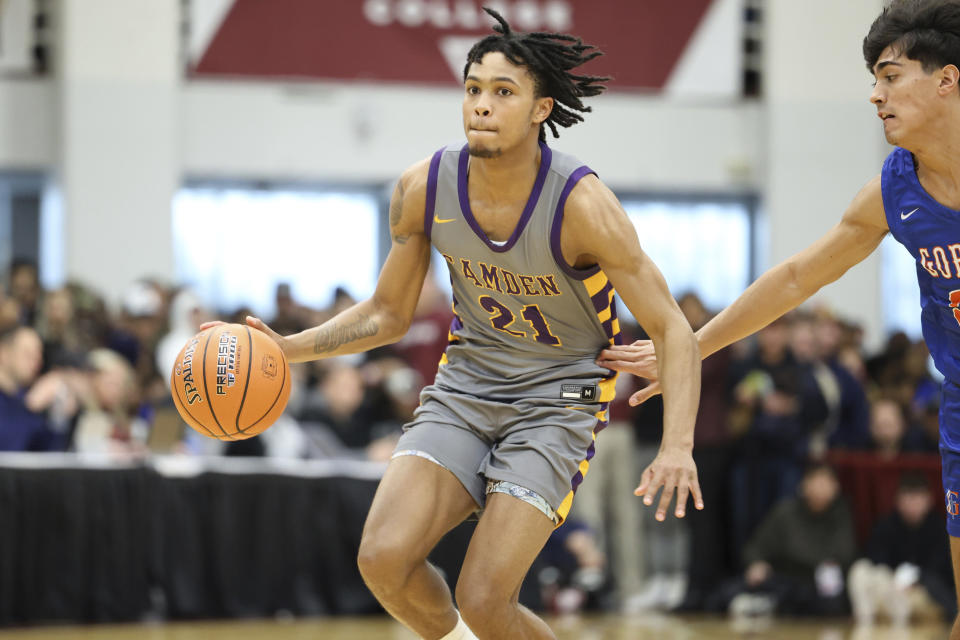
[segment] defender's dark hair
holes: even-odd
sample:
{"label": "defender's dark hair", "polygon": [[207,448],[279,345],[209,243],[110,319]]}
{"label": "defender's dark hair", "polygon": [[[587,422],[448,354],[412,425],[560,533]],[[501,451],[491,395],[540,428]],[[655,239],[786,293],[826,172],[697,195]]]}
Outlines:
{"label": "defender's dark hair", "polygon": [[863,42],[863,53],[868,70],[872,71],[884,49],[891,45],[899,54],[920,62],[924,71],[930,73],[949,64],[960,66],[960,0],[893,0],[873,23]]}
{"label": "defender's dark hair", "polygon": [[[569,127],[584,120],[580,112],[590,112],[591,108],[583,104],[580,98],[598,95],[607,88],[601,83],[611,79],[607,77],[583,76],[572,74],[571,70],[603,54],[592,45],[583,44],[580,38],[567,34],[541,32],[525,33],[513,32],[504,18],[494,10],[484,7],[485,11],[499,23],[492,28],[498,33],[487,36],[475,44],[468,53],[463,75],[465,81],[471,64],[481,61],[484,55],[491,52],[501,52],[513,64],[525,67],[534,79],[536,97],[552,97],[555,102],[552,112],[544,122],[551,130],[554,137],[560,137],[556,126]],[[541,123],[539,138],[542,142],[546,139],[544,127]]]}

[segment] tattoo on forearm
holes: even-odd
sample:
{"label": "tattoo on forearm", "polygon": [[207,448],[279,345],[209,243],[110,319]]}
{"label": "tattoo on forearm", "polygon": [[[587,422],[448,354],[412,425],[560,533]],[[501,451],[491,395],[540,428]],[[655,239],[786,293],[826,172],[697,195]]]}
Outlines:
{"label": "tattoo on forearm", "polygon": [[330,327],[319,331],[315,339],[314,348],[314,354],[329,353],[346,344],[367,337],[375,335],[379,329],[378,324],[367,315],[360,314],[358,319],[343,326],[332,323]]}

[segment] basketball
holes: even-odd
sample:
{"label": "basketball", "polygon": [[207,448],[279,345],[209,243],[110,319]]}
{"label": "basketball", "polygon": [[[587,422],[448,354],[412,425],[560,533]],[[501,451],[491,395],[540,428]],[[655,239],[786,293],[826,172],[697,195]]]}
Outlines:
{"label": "basketball", "polygon": [[263,432],[282,414],[290,395],[291,387],[289,366],[279,345],[261,331],[239,324],[222,324],[207,329],[188,340],[178,355],[171,376],[171,393],[178,412],[188,425],[204,436],[228,441],[246,439]]}

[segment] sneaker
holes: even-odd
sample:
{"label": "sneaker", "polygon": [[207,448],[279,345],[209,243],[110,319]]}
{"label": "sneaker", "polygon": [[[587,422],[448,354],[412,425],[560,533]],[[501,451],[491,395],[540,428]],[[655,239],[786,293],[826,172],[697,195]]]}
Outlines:
{"label": "sneaker", "polygon": [[665,577],[661,574],[654,574],[647,582],[642,590],[638,592],[625,597],[622,606],[622,610],[624,614],[635,614],[650,611],[655,609],[659,606],[665,586]]}
{"label": "sneaker", "polygon": [[773,596],[766,594],[740,593],[731,600],[728,611],[731,617],[738,618],[760,618],[771,617],[775,609],[775,602]]}
{"label": "sneaker", "polygon": [[687,588],[687,578],[685,574],[677,573],[666,577],[664,583],[659,604],[662,609],[670,611],[680,606],[684,599]]}
{"label": "sneaker", "polygon": [[849,572],[847,588],[857,626],[866,627],[872,626],[875,620],[878,608],[877,591],[874,581],[873,568],[869,560],[862,559],[853,564]]}

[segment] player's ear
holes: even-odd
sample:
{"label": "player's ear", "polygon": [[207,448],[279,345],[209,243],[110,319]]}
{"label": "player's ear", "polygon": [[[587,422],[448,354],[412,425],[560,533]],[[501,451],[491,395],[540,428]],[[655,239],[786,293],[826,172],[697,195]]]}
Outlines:
{"label": "player's ear", "polygon": [[540,98],[537,98],[534,107],[534,124],[541,124],[548,118],[552,111],[554,104],[554,99],[551,97],[544,97]]}
{"label": "player's ear", "polygon": [[960,70],[956,65],[948,64],[941,69],[941,74],[940,83],[938,89],[942,96],[957,91],[960,84]]}

